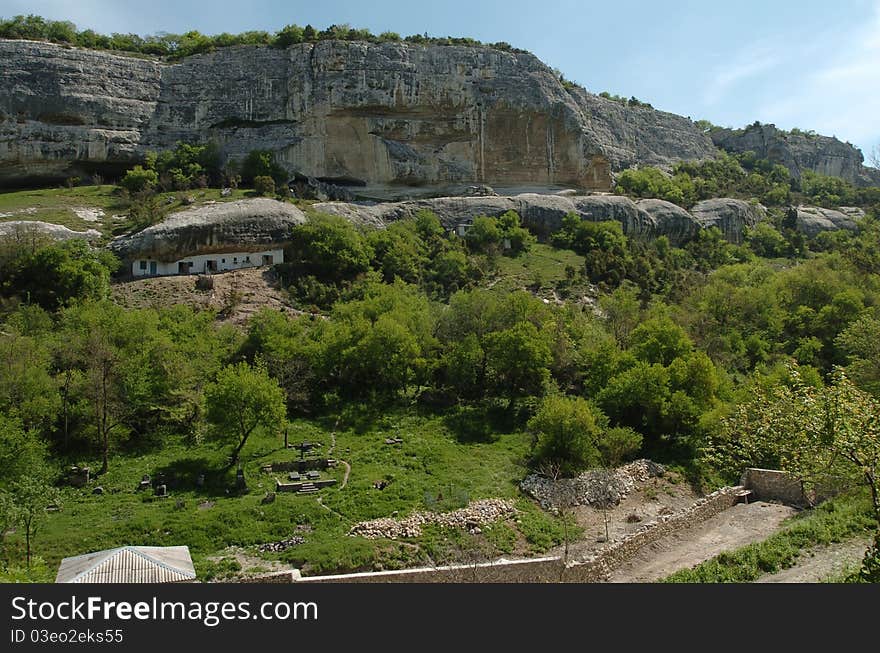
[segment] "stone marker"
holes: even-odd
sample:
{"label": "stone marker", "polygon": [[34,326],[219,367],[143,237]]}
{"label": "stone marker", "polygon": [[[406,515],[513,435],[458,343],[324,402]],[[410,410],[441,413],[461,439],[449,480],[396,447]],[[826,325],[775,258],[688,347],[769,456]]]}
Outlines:
{"label": "stone marker", "polygon": [[92,490],[92,494],[97,495],[101,495],[105,492],[102,486],[97,486]]}
{"label": "stone marker", "polygon": [[160,497],[164,497],[168,496],[167,493],[167,486],[164,484],[157,485],[155,489],[155,496]]}

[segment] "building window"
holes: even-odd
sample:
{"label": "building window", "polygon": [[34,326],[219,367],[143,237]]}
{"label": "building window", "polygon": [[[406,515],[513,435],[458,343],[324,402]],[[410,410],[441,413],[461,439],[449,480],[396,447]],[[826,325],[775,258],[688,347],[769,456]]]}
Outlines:
{"label": "building window", "polygon": [[221,262],[225,264],[226,263],[226,259],[224,257],[222,260],[223,261]]}
{"label": "building window", "polygon": [[250,262],[250,256],[248,255],[245,260],[246,262]]}
{"label": "building window", "polygon": [[143,271],[147,270],[147,261],[145,260],[140,260],[139,263],[139,269]]}

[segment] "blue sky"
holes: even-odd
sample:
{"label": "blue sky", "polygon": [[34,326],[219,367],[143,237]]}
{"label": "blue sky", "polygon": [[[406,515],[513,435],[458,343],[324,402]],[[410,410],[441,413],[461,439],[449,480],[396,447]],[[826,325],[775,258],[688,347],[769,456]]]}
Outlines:
{"label": "blue sky", "polygon": [[452,0],[424,3],[413,0],[311,0],[307,2],[275,0],[200,1],[166,0],[0,0],[0,17],[30,12],[56,19],[66,19],[101,32],[134,32],[142,35],[196,29],[207,34],[263,29],[274,32],[287,23],[310,24],[320,29],[334,23],[409,34],[469,36],[486,42],[505,41],[528,50],[592,92],[607,91],[653,103],[654,107],[727,126],[742,126],[757,120],[787,128],[811,129],[850,141],[867,153],[880,142],[880,0],[740,0],[736,2],[618,0],[614,1]]}

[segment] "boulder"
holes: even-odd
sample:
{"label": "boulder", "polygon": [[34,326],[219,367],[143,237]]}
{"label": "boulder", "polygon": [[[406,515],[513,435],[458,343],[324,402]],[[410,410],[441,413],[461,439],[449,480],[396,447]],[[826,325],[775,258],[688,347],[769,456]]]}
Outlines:
{"label": "boulder", "polygon": [[209,204],[174,213],[164,221],[136,233],[119,237],[110,242],[109,248],[123,260],[133,260],[139,258],[171,262],[195,254],[257,251],[289,240],[291,228],[306,222],[306,216],[293,204],[266,198],[257,198]]}
{"label": "boulder", "polygon": [[596,222],[605,221],[616,221],[622,224],[624,233],[629,237],[651,237],[656,234],[657,224],[652,215],[638,206],[629,197],[612,195],[598,195],[573,198],[573,203],[577,211],[581,215],[582,219]]}
{"label": "boulder", "polygon": [[690,214],[682,208],[667,201],[656,199],[643,199],[636,203],[637,207],[650,215],[656,226],[655,236],[666,236],[672,245],[677,246],[681,245],[692,239],[701,228],[700,223]]}
{"label": "boulder", "polygon": [[718,198],[705,200],[698,203],[691,209],[691,214],[703,228],[717,227],[723,234],[726,240],[737,244],[742,242],[745,229],[753,227],[759,222],[766,218],[766,211],[763,206],[732,198]]}
{"label": "boulder", "polygon": [[787,217],[787,222],[794,225],[797,230],[811,239],[824,231],[835,231],[843,229],[856,231],[857,227],[855,220],[842,212],[825,208],[804,205],[790,208]]}

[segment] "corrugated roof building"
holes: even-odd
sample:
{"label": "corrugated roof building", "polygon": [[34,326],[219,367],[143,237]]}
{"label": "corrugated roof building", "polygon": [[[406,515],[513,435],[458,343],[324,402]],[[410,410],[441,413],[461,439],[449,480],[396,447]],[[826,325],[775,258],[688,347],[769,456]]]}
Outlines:
{"label": "corrugated roof building", "polygon": [[126,546],[62,559],[56,578],[56,583],[158,583],[195,582],[196,576],[188,546],[155,547],[139,546]]}

